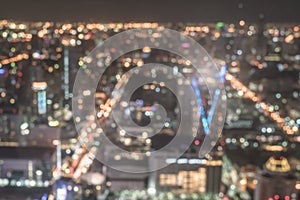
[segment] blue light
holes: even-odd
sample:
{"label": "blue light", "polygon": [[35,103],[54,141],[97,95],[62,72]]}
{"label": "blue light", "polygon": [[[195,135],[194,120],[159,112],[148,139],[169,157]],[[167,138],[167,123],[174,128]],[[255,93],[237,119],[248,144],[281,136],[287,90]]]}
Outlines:
{"label": "blue light", "polygon": [[[202,123],[204,130],[205,134],[208,134],[209,132],[209,126],[211,122],[214,112],[217,102],[219,98],[220,93],[220,89],[216,89],[214,95],[212,104],[207,117],[203,106],[202,103],[202,99],[201,95],[200,90],[198,87],[198,84],[196,79],[194,78],[192,78],[192,87],[194,88],[196,95],[198,105],[200,109],[201,119],[202,119]],[[220,78],[222,84],[223,83],[225,82],[226,70],[227,66],[225,65],[223,65],[220,70],[219,75],[218,73],[218,78]]]}
{"label": "blue light", "polygon": [[42,200],[47,200],[48,199],[48,195],[46,194],[44,194],[41,199]]}
{"label": "blue light", "polygon": [[[210,124],[214,113],[215,107],[216,109],[217,102],[219,98],[220,93],[220,89],[216,89],[213,99],[212,103],[208,116],[208,124]],[[219,75],[220,78],[222,83],[226,82],[225,81],[226,74],[226,70],[227,66],[225,65],[223,65],[220,70]]]}
{"label": "blue light", "polygon": [[1,68],[0,69],[0,75],[4,75],[5,73],[5,69]]}
{"label": "blue light", "polygon": [[200,109],[201,118],[203,127],[205,134],[208,134],[209,132],[209,127],[205,112],[204,107],[202,105],[202,100],[200,90],[198,87],[197,80],[194,78],[192,78],[192,85],[196,94],[197,102]]}

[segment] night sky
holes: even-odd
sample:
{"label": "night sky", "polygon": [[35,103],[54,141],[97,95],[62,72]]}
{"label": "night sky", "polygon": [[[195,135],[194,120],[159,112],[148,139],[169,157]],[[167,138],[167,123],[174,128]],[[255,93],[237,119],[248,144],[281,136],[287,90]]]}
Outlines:
{"label": "night sky", "polygon": [[0,19],[9,19],[27,21],[77,21],[119,22],[210,22],[222,21],[227,22],[234,22],[243,19],[249,22],[300,22],[300,1],[296,0],[205,0],[114,0],[50,0],[46,1],[30,0],[1,0],[0,8]]}

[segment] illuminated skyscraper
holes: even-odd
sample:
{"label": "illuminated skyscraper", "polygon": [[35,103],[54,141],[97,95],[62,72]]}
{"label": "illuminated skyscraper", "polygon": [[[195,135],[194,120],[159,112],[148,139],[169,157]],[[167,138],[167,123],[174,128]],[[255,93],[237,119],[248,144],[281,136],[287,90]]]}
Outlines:
{"label": "illuminated skyscraper", "polygon": [[221,185],[222,165],[222,160],[215,159],[211,160],[202,159],[194,158],[181,158],[176,161],[175,159],[167,159],[166,162],[174,163],[159,172],[158,180],[159,190],[166,191],[172,191],[179,194],[182,193],[202,193],[219,194]]}
{"label": "illuminated skyscraper", "polygon": [[297,178],[291,173],[291,169],[287,159],[281,156],[279,159],[272,157],[267,161],[262,172],[258,176],[258,183],[257,187],[255,191],[255,195],[254,200],[271,199],[297,199],[296,195],[296,191],[295,187]]}

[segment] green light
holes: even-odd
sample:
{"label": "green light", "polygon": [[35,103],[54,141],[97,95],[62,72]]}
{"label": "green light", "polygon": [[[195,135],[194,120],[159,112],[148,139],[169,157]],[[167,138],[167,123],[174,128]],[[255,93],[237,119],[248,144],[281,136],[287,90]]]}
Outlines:
{"label": "green light", "polygon": [[79,66],[83,66],[84,64],[84,62],[82,61],[80,61],[78,62]]}
{"label": "green light", "polygon": [[218,22],[216,25],[217,28],[222,28],[224,25],[224,23],[222,22]]}

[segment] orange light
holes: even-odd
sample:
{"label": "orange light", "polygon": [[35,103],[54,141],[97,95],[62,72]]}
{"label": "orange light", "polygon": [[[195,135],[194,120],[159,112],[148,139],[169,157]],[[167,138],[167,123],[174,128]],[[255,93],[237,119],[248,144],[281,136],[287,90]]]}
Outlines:
{"label": "orange light", "polygon": [[55,146],[59,145],[59,140],[54,140],[53,139],[52,144]]}

